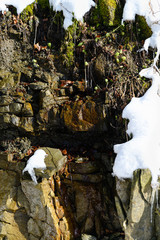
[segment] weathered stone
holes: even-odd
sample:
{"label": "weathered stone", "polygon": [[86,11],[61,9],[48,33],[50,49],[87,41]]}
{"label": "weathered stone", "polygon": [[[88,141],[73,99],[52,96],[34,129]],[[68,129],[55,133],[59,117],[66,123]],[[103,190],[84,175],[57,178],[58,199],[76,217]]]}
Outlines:
{"label": "weathered stone", "polygon": [[130,179],[126,180],[119,180],[117,177],[116,179],[116,188],[118,196],[122,204],[123,208],[123,210],[121,211],[125,211],[126,214],[127,212],[129,207],[130,195],[131,185],[131,181]]}
{"label": "weathered stone", "polygon": [[1,96],[0,99],[0,106],[5,106],[9,105],[12,101],[12,97],[8,96]]}
{"label": "weathered stone", "polygon": [[26,224],[27,224],[28,218],[26,214],[23,211],[19,210],[19,207],[17,203],[17,188],[19,184],[19,180],[17,175],[15,172],[11,171],[6,171],[0,170],[0,222],[0,236],[4,236],[5,237],[9,240],[17,240],[21,239],[24,240],[28,239]]}
{"label": "weathered stone", "polygon": [[76,174],[72,173],[68,175],[67,174],[66,178],[71,180],[74,181],[78,181],[94,183],[99,183],[104,179],[102,174],[99,173],[95,174],[84,174],[86,175],[82,174]]}
{"label": "weathered stone", "polygon": [[1,129],[6,128],[7,124],[10,123],[10,115],[6,113],[7,114],[0,114],[0,127]]}
{"label": "weathered stone", "polygon": [[112,172],[112,167],[114,162],[114,158],[108,155],[108,153],[102,153],[100,157],[98,158],[101,159],[101,160],[106,167],[106,168],[108,172]]}
{"label": "weathered stone", "polygon": [[34,83],[30,83],[30,88],[34,90],[42,90],[46,88],[47,88],[47,83],[41,82],[36,82]]}
{"label": "weathered stone", "polygon": [[[87,199],[86,192],[86,188],[84,187],[79,187],[79,190],[78,187],[75,195],[76,212],[76,218],[78,223],[80,223],[84,221],[87,213],[88,213],[89,203],[89,199]],[[81,200],[84,203],[82,204],[81,205]]]}
{"label": "weathered stone", "polygon": [[19,127],[20,127],[26,131],[29,132],[33,132],[34,130],[33,124],[34,122],[34,118],[32,117],[22,117],[21,120]]}
{"label": "weathered stone", "polygon": [[82,234],[81,239],[82,240],[96,240],[98,239],[94,236],[85,234]]}
{"label": "weathered stone", "polygon": [[[0,164],[1,162],[2,161],[6,161],[11,162],[13,159],[13,154],[1,152],[0,155]],[[0,167],[1,168],[3,169],[3,167]]]}
{"label": "weathered stone", "polygon": [[102,53],[100,53],[98,57],[97,57],[95,62],[94,69],[96,76],[98,80],[98,82],[99,82],[104,85],[105,84],[104,80],[106,73],[107,65],[107,61],[106,56]]}
{"label": "weathered stone", "polygon": [[43,72],[43,76],[42,77],[43,81],[49,83],[50,85],[52,81],[52,77],[51,74],[50,74],[47,72]]}
{"label": "weathered stone", "polygon": [[55,104],[55,100],[53,95],[51,94],[50,90],[46,89],[48,90],[42,90],[40,94],[40,100],[41,108],[46,108],[44,109],[48,108],[51,108],[52,105]]}
{"label": "weathered stone", "polygon": [[[134,172],[134,174],[132,182],[130,200],[130,204],[129,209],[127,213],[127,224],[125,224],[125,239],[130,240],[135,240],[133,239],[142,240],[148,240],[152,239],[153,235],[151,219],[151,208],[150,203],[148,203],[145,199],[143,195],[142,190],[145,191],[146,186],[148,186],[148,182],[150,182],[150,177],[151,179],[150,173],[148,174],[148,170],[143,170],[142,177],[142,178],[141,177],[141,170],[138,170]],[[144,179],[147,184],[147,185],[141,185],[141,179],[142,179],[145,175]],[[150,200],[151,198],[151,192],[150,189],[148,193],[145,194],[150,195]],[[148,200],[149,196],[147,196]],[[147,178],[148,175],[148,179]]]}
{"label": "weathered stone", "polygon": [[25,98],[24,97],[19,95],[20,96],[16,96],[14,99],[15,102],[17,103],[24,104],[25,102]]}
{"label": "weathered stone", "polygon": [[84,228],[84,232],[85,232],[89,233],[93,231],[94,227],[94,221],[91,217],[87,217]]}
{"label": "weathered stone", "polygon": [[30,181],[22,181],[21,184],[23,193],[24,193],[30,205],[30,215],[33,219],[37,219],[43,221],[45,221],[46,217],[46,211],[44,199],[42,189],[41,191],[41,186],[35,186],[34,182]]}
{"label": "weathered stone", "polygon": [[41,237],[42,235],[41,231],[40,231],[39,227],[36,222],[37,221],[35,221],[31,218],[30,218],[27,224],[28,232],[29,233],[37,237]]}
{"label": "weathered stone", "polygon": [[10,111],[9,105],[7,106],[1,106],[0,109],[0,113],[9,113]]}
{"label": "weathered stone", "polygon": [[94,173],[98,171],[99,171],[99,167],[97,162],[91,161],[85,161],[87,162],[79,163],[75,163],[73,162],[69,163],[69,172],[73,173],[86,174]]}
{"label": "weathered stone", "polygon": [[46,130],[48,125],[46,127],[46,123],[47,124],[49,119],[48,118],[48,111],[46,109],[42,109],[38,112],[37,117],[37,124],[39,125],[39,129],[42,130]]}
{"label": "weathered stone", "polygon": [[55,196],[54,202],[56,209],[56,213],[59,219],[62,219],[63,218],[65,213],[63,208],[60,204],[60,202],[59,198]]}
{"label": "weathered stone", "polygon": [[19,127],[20,123],[20,117],[17,116],[12,114],[10,118],[10,123],[16,126],[17,127]]}
{"label": "weathered stone", "polygon": [[19,115],[21,112],[22,108],[22,104],[18,103],[11,103],[9,106],[10,111],[12,114]]}
{"label": "weathered stone", "polygon": [[25,209],[29,216],[30,212],[30,207],[29,202],[26,197],[23,191],[22,190],[21,186],[19,186],[17,190],[17,203],[20,208],[25,208]]}
{"label": "weathered stone", "polygon": [[47,177],[48,178],[52,176],[63,168],[65,163],[66,163],[67,159],[65,155],[64,157],[59,149],[51,148],[45,147],[47,148],[41,148],[49,155],[45,158],[46,170],[45,169],[43,174],[42,172],[38,170],[34,170],[36,171],[36,175],[39,176]]}
{"label": "weathered stone", "polygon": [[1,229],[0,235],[5,237],[2,239],[15,240],[24,240],[28,239],[28,235],[26,225],[27,225],[28,217],[23,212],[19,211],[15,212],[16,213],[4,211],[2,215],[1,214],[0,225],[0,231]]}
{"label": "weathered stone", "polygon": [[[30,234],[34,237],[41,236],[40,234],[43,233],[41,238],[41,240],[45,240],[60,239],[61,233],[62,235],[64,234],[66,240],[70,240],[70,236],[69,227],[67,221],[65,218],[63,218],[59,220],[55,210],[55,208],[53,204],[53,200],[52,196],[54,196],[54,193],[53,193],[49,183],[46,179],[44,179],[41,184],[36,185],[31,181],[22,181],[22,190],[28,200],[29,204],[29,209],[27,209],[27,214],[31,217],[28,223],[28,227]],[[62,223],[64,227],[62,229]]]}
{"label": "weathered stone", "polygon": [[83,101],[79,100],[80,101],[76,101],[72,104],[73,103],[66,103],[63,108],[61,113],[61,117],[63,121],[65,126],[72,130],[77,131],[82,131],[95,130],[96,127],[96,129],[101,131],[103,127],[103,131],[104,129],[104,124],[103,126],[104,120],[104,113],[103,106],[93,101],[89,100],[88,100],[84,103]]}
{"label": "weathered stone", "polygon": [[18,209],[18,207],[16,201],[16,187],[18,183],[18,180],[15,172],[7,171],[0,170],[0,187],[1,185],[0,192],[0,211],[7,210],[13,210],[13,211]]}
{"label": "weathered stone", "polygon": [[31,103],[27,102],[25,103],[24,104],[22,110],[22,115],[25,116],[32,117],[33,115],[33,111]]}
{"label": "weathered stone", "polygon": [[1,70],[0,73],[0,89],[12,87],[14,86],[14,74],[11,73],[3,70]]}
{"label": "weathered stone", "polygon": [[141,191],[142,195],[147,202],[150,203],[151,193],[152,195],[151,180],[151,173],[149,169],[142,169],[140,175],[140,179]]}

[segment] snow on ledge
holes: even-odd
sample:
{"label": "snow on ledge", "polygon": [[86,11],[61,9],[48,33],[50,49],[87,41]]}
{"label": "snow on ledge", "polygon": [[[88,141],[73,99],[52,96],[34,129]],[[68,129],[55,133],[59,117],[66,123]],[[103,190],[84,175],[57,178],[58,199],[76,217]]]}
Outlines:
{"label": "snow on ledge", "polygon": [[145,17],[147,24],[150,26],[153,33],[151,37],[145,40],[143,48],[139,51],[143,50],[148,51],[148,48],[151,47],[157,50],[157,54],[151,67],[142,70],[140,73],[141,76],[152,79],[152,85],[142,97],[138,98],[132,98],[131,102],[124,108],[122,115],[123,118],[129,119],[128,129],[126,131],[128,135],[132,135],[132,139],[125,143],[115,145],[114,150],[117,155],[115,161],[113,168],[113,175],[121,179],[126,178],[132,178],[133,172],[137,169],[150,169],[152,177],[152,181],[151,184],[153,188],[157,188],[159,186],[158,179],[160,175],[160,74],[156,64],[159,58],[160,52],[160,0],[126,0],[126,3],[124,7],[123,16],[122,22],[128,20],[135,20],[135,15],[137,14]]}
{"label": "snow on ledge", "polygon": [[152,187],[158,186],[158,177],[160,174],[159,168],[160,170],[160,99],[159,92],[160,80],[160,76],[154,67],[153,67],[140,71],[140,75],[150,78],[152,77],[152,86],[148,90],[142,97],[138,98],[132,98],[131,102],[124,108],[122,115],[123,118],[129,119],[129,122],[127,132],[128,135],[132,134],[133,138],[126,143],[118,144],[114,146],[114,150],[117,154],[113,168],[113,175],[115,175],[119,178],[132,178],[133,172],[137,169],[142,169],[149,168],[151,172],[152,176]]}
{"label": "snow on ledge", "polygon": [[[95,6],[95,2],[92,0],[49,0],[50,5],[54,7],[52,8],[56,11],[63,11],[64,19],[64,28],[66,29],[73,23],[72,21],[73,15],[74,13],[74,17],[78,20],[83,21],[83,17],[85,13],[89,11],[92,6]],[[25,8],[30,4],[34,2],[34,0],[0,0],[0,10],[3,12],[8,9],[6,5],[12,5],[17,8],[17,13],[20,14],[23,10]]]}

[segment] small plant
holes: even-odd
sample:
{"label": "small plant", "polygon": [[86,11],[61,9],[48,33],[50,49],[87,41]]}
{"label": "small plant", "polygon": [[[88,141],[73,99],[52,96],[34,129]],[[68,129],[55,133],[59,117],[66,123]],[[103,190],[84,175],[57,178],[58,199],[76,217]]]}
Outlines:
{"label": "small plant", "polygon": [[38,62],[37,61],[36,59],[32,59],[32,63],[34,64]]}
{"label": "small plant", "polygon": [[51,48],[52,46],[53,45],[49,42],[50,43],[47,43],[48,48]]}

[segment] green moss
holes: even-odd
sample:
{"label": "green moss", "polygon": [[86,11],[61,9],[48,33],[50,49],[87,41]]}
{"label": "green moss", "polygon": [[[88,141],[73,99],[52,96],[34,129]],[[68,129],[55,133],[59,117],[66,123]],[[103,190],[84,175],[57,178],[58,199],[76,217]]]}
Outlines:
{"label": "green moss", "polygon": [[96,25],[101,24],[103,24],[105,26],[115,26],[119,25],[121,21],[122,11],[122,10],[119,5],[118,5],[116,0],[99,0],[97,6],[93,11],[92,18],[92,23]]}
{"label": "green moss", "polygon": [[74,63],[74,57],[75,45],[74,40],[76,33],[77,26],[77,22],[75,19],[74,22],[71,27],[70,25],[66,31],[64,40],[63,40],[61,49],[62,57],[63,64],[67,67],[71,67]]}
{"label": "green moss", "polygon": [[136,17],[136,21],[138,25],[138,30],[139,34],[142,39],[145,39],[151,36],[152,32],[150,28],[147,24],[145,18],[142,16],[138,16],[138,14]]}
{"label": "green moss", "polygon": [[42,9],[47,9],[51,6],[49,6],[49,1],[47,0],[35,0],[32,4],[28,5],[23,11],[22,10],[21,17],[23,21],[27,21],[29,18],[29,17],[34,15],[34,4],[37,3],[41,6]]}
{"label": "green moss", "polygon": [[34,8],[34,3],[33,3],[29,5],[22,11],[21,15],[21,19],[24,21],[27,21],[31,15],[32,16],[33,16]]}
{"label": "green moss", "polygon": [[49,8],[50,7],[49,2],[48,0],[37,0],[35,1],[39,3],[37,4],[40,4],[43,9],[45,8]]}
{"label": "green moss", "polygon": [[0,89],[6,88],[10,88],[15,86],[15,84],[17,84],[19,82],[20,78],[20,73],[13,73],[13,74],[9,72],[2,70],[0,72]]}

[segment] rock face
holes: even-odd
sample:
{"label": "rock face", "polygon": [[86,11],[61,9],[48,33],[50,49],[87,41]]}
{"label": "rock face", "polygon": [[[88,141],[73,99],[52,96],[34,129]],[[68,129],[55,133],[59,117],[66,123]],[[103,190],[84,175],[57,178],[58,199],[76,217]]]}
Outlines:
{"label": "rock face", "polygon": [[149,169],[139,170],[135,171],[133,176],[132,183],[130,181],[126,182],[122,182],[117,179],[117,189],[118,199],[116,200],[117,210],[119,214],[120,220],[121,218],[121,223],[124,229],[125,235],[125,240],[135,240],[133,239],[142,240],[159,239],[159,228],[157,227],[159,223],[159,213],[157,200],[155,190],[152,190],[151,185],[151,175]]}
{"label": "rock face", "polygon": [[104,193],[106,191],[106,181],[103,175],[100,171],[100,163],[83,159],[66,164],[67,156],[64,156],[59,149],[51,148],[43,148],[49,156],[45,159],[47,169],[42,173],[36,170],[36,175],[38,179],[37,185],[31,180],[28,174],[22,175],[22,171],[25,166],[24,162],[15,162],[10,155],[4,154],[0,156],[0,206],[0,236],[2,239],[15,240],[34,240],[42,239],[40,240],[62,239],[66,240],[80,238],[82,233],[82,239],[96,239],[96,237],[88,235],[93,233],[99,238],[105,234],[105,228],[110,229],[110,231],[119,230],[119,224],[118,219],[115,215],[115,211],[113,206],[109,199],[104,199]]}
{"label": "rock face", "polygon": [[[124,1],[110,0],[99,0],[97,6],[91,14],[92,26],[85,23],[75,24],[70,30],[64,33],[61,13],[51,16],[47,0],[39,0],[34,9],[35,15],[30,17],[29,13],[33,14],[33,5],[27,9],[22,15],[26,22],[7,11],[5,15],[0,14],[0,153],[0,239],[16,240],[85,239],[124,239],[150,240],[154,237],[160,240],[160,211],[153,203],[152,220],[151,224],[151,200],[153,196],[150,185],[150,174],[147,170],[135,172],[133,182],[127,181],[123,182],[116,180],[117,193],[115,193],[115,182],[112,176],[113,154],[112,148],[115,137],[120,139],[123,122],[119,114],[132,94],[140,93],[139,89],[142,84],[146,86],[146,81],[141,78],[135,89],[130,82],[136,82],[131,78],[135,74],[135,69],[143,63],[138,63],[131,54],[134,44],[129,45],[125,35],[125,29],[111,28],[120,24],[121,14],[121,6]],[[35,169],[38,185],[34,185],[28,173],[22,174],[27,159],[40,146],[49,154],[45,161],[47,168],[44,172]],[[99,24],[105,26],[105,31],[101,33]],[[39,2],[45,8],[40,8]],[[117,52],[119,57],[115,58]],[[11,7],[11,11],[15,10]]]}

